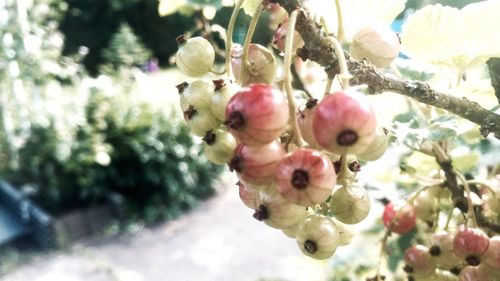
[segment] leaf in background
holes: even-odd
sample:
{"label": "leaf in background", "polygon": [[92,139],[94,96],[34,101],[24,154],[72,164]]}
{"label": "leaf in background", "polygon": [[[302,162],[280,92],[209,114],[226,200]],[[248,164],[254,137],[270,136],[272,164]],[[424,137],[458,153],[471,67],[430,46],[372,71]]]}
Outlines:
{"label": "leaf in background", "polygon": [[427,66],[423,66],[414,60],[406,59],[402,60],[396,60],[397,64],[396,65],[400,73],[407,78],[411,80],[423,81],[423,82],[427,81],[433,77],[434,73],[429,71],[429,67]]}
{"label": "leaf in background", "polygon": [[[369,26],[380,25],[389,26],[394,20],[405,8],[406,0],[387,0],[383,1],[377,0],[340,0],[340,4],[342,8],[344,23],[343,21],[346,39],[351,40],[355,33],[365,27]],[[332,32],[337,32],[338,24],[335,1],[327,1],[310,0],[303,1],[303,5],[314,15],[325,19],[327,25]]]}
{"label": "leaf in background", "polygon": [[429,131],[428,136],[428,140],[433,141],[439,141],[454,138],[458,135],[457,131],[459,128],[458,120],[456,118],[449,115],[441,116],[434,119],[429,120],[429,124],[428,129]]}
{"label": "leaf in background", "polygon": [[500,1],[492,0],[467,5],[462,10],[438,4],[426,6],[408,18],[407,22],[403,27],[403,31],[401,35],[402,45],[402,51],[411,57],[429,63],[452,67],[462,70],[472,66],[482,64],[490,57],[500,55],[500,32],[498,32],[498,12],[500,8]]}
{"label": "leaf in background", "polygon": [[453,155],[452,153],[452,162],[454,167],[459,170],[463,172],[466,172],[472,170],[477,167],[478,163],[479,163],[480,157],[479,153],[471,151],[458,155]]}
{"label": "leaf in background", "polygon": [[393,272],[396,271],[399,264],[403,259],[404,254],[406,250],[411,246],[411,243],[416,234],[416,230],[414,228],[412,231],[406,234],[400,236],[395,240],[389,242],[387,246],[390,250],[388,264],[389,269]]}
{"label": "leaf in background", "polygon": [[495,91],[491,83],[492,83],[490,79],[485,79],[475,78],[473,79],[469,79],[466,81],[462,81],[459,86],[452,91],[452,94],[458,97],[465,97],[470,100],[477,102],[482,106],[488,109],[492,108],[493,106],[497,104],[497,99],[495,96]]}
{"label": "leaf in background", "polygon": [[414,118],[409,122],[402,123],[402,122],[395,121],[391,130],[391,134],[395,137],[395,141],[408,147],[414,150],[418,150],[428,136],[428,129],[422,129],[418,128],[418,122]]}
{"label": "leaf in background", "polygon": [[159,6],[158,7],[158,11],[161,17],[162,16],[167,16],[173,14],[179,10],[182,7],[188,4],[187,0],[160,0]]}

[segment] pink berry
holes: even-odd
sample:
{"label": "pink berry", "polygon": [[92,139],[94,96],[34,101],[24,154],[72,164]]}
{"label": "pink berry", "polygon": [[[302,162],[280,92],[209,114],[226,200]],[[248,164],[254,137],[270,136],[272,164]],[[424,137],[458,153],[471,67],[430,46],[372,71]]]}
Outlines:
{"label": "pink berry", "polygon": [[285,131],[289,117],[289,111],[286,98],[282,92],[266,84],[254,84],[242,89],[231,98],[226,108],[226,119],[225,123],[228,127],[230,132],[241,142],[246,145],[255,146],[263,145],[271,142],[277,139]]}
{"label": "pink berry", "polygon": [[287,229],[297,224],[304,219],[307,214],[307,211],[305,207],[289,203],[278,193],[267,193],[261,191],[256,198],[255,205],[256,207],[253,216],[256,220],[262,221],[270,227],[282,229]]}
{"label": "pink berry", "polygon": [[461,266],[461,259],[456,256],[453,251],[453,245],[454,235],[450,234],[445,231],[440,231],[431,235],[430,240],[429,253],[433,256],[437,263],[439,267],[445,269],[449,270],[454,267]]}
{"label": "pink berry", "polygon": [[281,160],[277,167],[275,178],[277,185],[277,189],[285,199],[292,203],[304,206],[312,206],[324,202],[331,194],[333,188],[336,182],[336,175],[332,164],[327,157],[315,150],[307,149],[299,149]]}
{"label": "pink berry", "polygon": [[313,120],[315,109],[317,105],[317,99],[311,99],[307,101],[305,109],[298,112],[297,117],[297,123],[303,138],[311,147],[316,147],[317,143],[314,136],[313,127]]}
{"label": "pink berry", "polygon": [[480,266],[466,266],[460,271],[459,280],[460,281],[494,281],[495,279],[490,278],[489,274]]}
{"label": "pink berry", "polygon": [[489,239],[489,245],[487,249],[484,253],[481,260],[489,266],[495,269],[500,270],[500,236],[495,236]]}
{"label": "pink berry", "polygon": [[[273,38],[273,46],[277,49],[282,52],[285,52],[286,36],[288,28],[288,19],[287,19],[281,23],[276,30],[274,35]],[[296,30],[294,33],[292,47],[292,53],[295,53],[297,49],[302,47],[304,45],[304,41],[300,35]]]}
{"label": "pink berry", "polygon": [[238,44],[234,44],[230,54],[232,58],[231,62],[233,73],[236,79],[241,82],[242,85],[248,85],[254,83],[273,83],[276,73],[276,61],[271,51],[263,46],[258,44],[250,44],[248,52],[248,61],[249,63],[246,68],[242,69],[242,62],[243,50],[242,46]]}
{"label": "pink berry", "polygon": [[373,140],[375,136],[376,124],[376,120],[374,112],[367,99],[360,93],[352,91],[351,92],[339,91],[324,98],[316,108],[313,121],[313,130],[316,141],[319,145],[332,152],[338,154],[358,154],[366,150]]}
{"label": "pink berry", "polygon": [[407,266],[405,269],[407,271],[411,271],[411,273],[424,274],[430,274],[434,272],[436,268],[436,265],[430,253],[428,248],[422,245],[417,245],[411,247],[407,249],[405,253],[404,260]]}
{"label": "pink berry", "polygon": [[256,208],[255,203],[256,199],[257,195],[258,197],[259,191],[251,188],[247,185],[240,181],[238,181],[237,185],[239,189],[239,196],[242,202],[249,208],[254,209]]}
{"label": "pink berry", "polygon": [[263,146],[254,147],[240,144],[236,147],[234,155],[228,164],[231,171],[236,171],[240,179],[248,183],[258,185],[265,185],[273,182],[276,169],[279,162],[285,155],[285,151],[279,142],[275,141]]}
{"label": "pink berry", "polygon": [[479,265],[481,257],[487,249],[489,244],[489,237],[481,230],[477,228],[468,228],[461,226],[455,235],[454,240],[454,245],[453,249],[455,254],[460,258],[464,259],[470,265],[474,266]]}
{"label": "pink berry", "polygon": [[390,65],[393,60],[398,56],[400,48],[400,42],[396,33],[386,26],[373,26],[364,28],[357,32],[353,39],[350,50],[352,57],[358,60],[366,59],[378,67],[382,68]]}
{"label": "pink berry", "polygon": [[385,206],[383,217],[384,226],[388,227],[390,226],[392,231],[399,234],[403,234],[407,233],[415,227],[416,221],[416,215],[413,207],[405,202],[403,201],[398,201],[394,202],[391,202]]}

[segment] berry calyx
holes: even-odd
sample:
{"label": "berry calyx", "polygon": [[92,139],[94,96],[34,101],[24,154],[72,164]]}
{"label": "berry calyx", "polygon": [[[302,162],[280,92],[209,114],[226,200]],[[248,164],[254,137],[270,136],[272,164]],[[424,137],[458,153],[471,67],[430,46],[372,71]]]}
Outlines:
{"label": "berry calyx", "polygon": [[269,216],[267,208],[265,205],[261,204],[255,211],[253,215],[254,218],[260,221],[262,221],[266,219],[268,219]]}
{"label": "berry calyx", "polygon": [[271,142],[279,138],[286,128],[288,123],[289,115],[288,103],[282,92],[266,84],[253,84],[243,88],[230,99],[227,105],[225,115],[226,119],[225,123],[228,127],[230,131],[241,143],[253,146],[263,145]]}
{"label": "berry calyx", "polygon": [[374,112],[366,98],[360,93],[352,91],[348,93],[344,91],[340,91],[329,95],[319,103],[315,110],[313,120],[313,131],[315,139],[320,146],[336,154],[358,154],[366,150],[375,137],[376,121]]}

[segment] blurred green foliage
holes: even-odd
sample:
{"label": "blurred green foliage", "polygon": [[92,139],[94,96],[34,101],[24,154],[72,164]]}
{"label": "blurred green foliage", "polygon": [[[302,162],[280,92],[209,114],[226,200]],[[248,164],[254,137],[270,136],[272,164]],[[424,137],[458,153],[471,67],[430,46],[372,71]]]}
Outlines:
{"label": "blurred green foliage", "polygon": [[129,219],[144,219],[148,222],[174,217],[197,204],[198,200],[208,197],[214,193],[213,183],[222,168],[209,163],[191,137],[187,128],[170,114],[154,111],[146,104],[130,104],[122,97],[106,97],[98,91],[94,90],[85,109],[85,122],[77,126],[74,135],[74,140],[68,144],[62,140],[52,121],[48,126],[33,124],[26,141],[17,152],[18,158],[7,167],[1,167],[0,175],[17,186],[30,186],[32,190],[32,198],[54,214],[104,201],[111,191],[123,195]]}

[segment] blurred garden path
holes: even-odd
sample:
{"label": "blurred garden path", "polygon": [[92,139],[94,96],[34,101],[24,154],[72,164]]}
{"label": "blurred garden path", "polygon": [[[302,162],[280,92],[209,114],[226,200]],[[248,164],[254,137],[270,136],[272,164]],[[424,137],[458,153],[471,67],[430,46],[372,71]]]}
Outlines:
{"label": "blurred garden path", "polygon": [[213,198],[204,203],[198,208],[177,220],[168,222],[150,229],[143,229],[134,234],[128,234],[112,238],[102,238],[81,242],[71,247],[68,251],[52,253],[34,258],[30,263],[23,266],[1,279],[7,281],[193,281],[200,280],[235,281],[258,280],[262,278],[277,280],[324,280],[326,264],[304,257],[297,248],[295,241],[286,237],[279,230],[273,229],[252,218],[252,210],[246,208],[239,200],[237,188],[232,186],[236,182],[231,174],[225,182],[231,183],[231,187],[222,191],[220,195]]}

